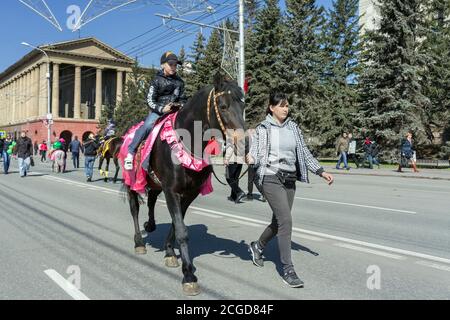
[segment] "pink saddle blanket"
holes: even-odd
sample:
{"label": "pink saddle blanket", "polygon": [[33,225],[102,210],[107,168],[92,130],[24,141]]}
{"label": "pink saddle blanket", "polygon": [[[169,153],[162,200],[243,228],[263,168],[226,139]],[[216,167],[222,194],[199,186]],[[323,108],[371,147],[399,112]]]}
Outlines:
{"label": "pink saddle blanket", "polygon": [[[124,160],[128,153],[128,147],[131,143],[137,130],[145,123],[143,121],[129,129],[127,133],[123,137],[123,143],[118,157],[122,167],[124,183],[133,190],[141,194],[145,193],[145,189],[147,184],[147,170],[141,164],[150,156],[153,146],[157,138],[160,137],[161,141],[166,141],[178,161],[178,165],[181,165],[189,170],[193,170],[198,172],[210,165],[209,159],[198,159],[194,157],[188,152],[184,148],[177,135],[173,127],[178,112],[168,115],[156,124],[146,141],[141,151],[141,155],[139,164],[135,156],[133,166],[133,170],[124,170]],[[211,176],[210,174],[207,179],[201,187],[200,192],[203,195],[207,195],[213,191]]]}

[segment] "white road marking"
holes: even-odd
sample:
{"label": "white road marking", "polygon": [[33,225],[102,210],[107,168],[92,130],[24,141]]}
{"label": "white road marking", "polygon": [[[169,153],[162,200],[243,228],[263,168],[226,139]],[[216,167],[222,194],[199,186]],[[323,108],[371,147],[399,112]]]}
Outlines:
{"label": "white road marking", "polygon": [[434,268],[437,269],[445,271],[449,271],[450,273],[450,267],[448,266],[443,265],[434,263],[427,261],[425,261],[420,260],[415,262],[415,263],[421,265]]}
{"label": "white road marking", "polygon": [[[407,250],[400,249],[382,245],[347,238],[314,231],[293,227],[293,230],[302,233],[322,238],[340,241],[367,247],[405,255],[447,264],[450,264],[450,259],[430,255]],[[270,223],[262,220],[258,220],[241,216],[203,208],[192,206],[189,207],[191,209],[218,215],[232,218],[256,223],[257,224],[267,225]],[[42,176],[42,177],[50,180],[54,179],[62,181],[71,181],[63,178],[57,178],[53,176]],[[108,188],[93,186],[97,189],[102,190],[109,190],[115,192]],[[84,183],[75,182],[78,186],[85,187],[88,185]],[[167,203],[163,200],[156,200],[160,203]],[[123,193],[119,191],[115,191],[118,194]]]}
{"label": "white road marking", "polygon": [[253,223],[240,220],[234,219],[226,219],[229,221],[240,224],[256,227],[261,228],[262,226],[263,225]]}
{"label": "white road marking", "polygon": [[382,256],[394,259],[400,260],[404,260],[407,259],[403,256],[392,254],[377,250],[370,249],[358,246],[350,245],[352,244],[338,243],[333,244],[340,247],[354,250],[373,254]]}
{"label": "white road marking", "polygon": [[324,239],[308,235],[306,235],[298,233],[293,232],[292,235],[293,236],[306,239],[314,241],[324,241]]}
{"label": "white road marking", "polygon": [[332,201],[308,198],[299,197],[295,197],[295,199],[310,201],[319,202],[329,203],[343,205],[359,207],[360,207],[379,210],[396,212],[412,214],[417,214],[417,212],[411,211],[403,210],[388,208],[381,207],[371,206],[356,204],[341,202]]}
{"label": "white road marking", "polygon": [[87,296],[82,293],[81,291],[59,274],[59,273],[52,269],[49,269],[44,271],[47,275],[49,277],[60,287],[69,295],[74,299],[77,300],[90,300]]}
{"label": "white road marking", "polygon": [[[198,211],[190,211],[190,213],[198,215],[206,216],[211,218],[218,219],[222,218],[222,217],[215,215],[210,214]],[[165,208],[165,205],[161,205],[160,203],[160,206],[164,206]]]}

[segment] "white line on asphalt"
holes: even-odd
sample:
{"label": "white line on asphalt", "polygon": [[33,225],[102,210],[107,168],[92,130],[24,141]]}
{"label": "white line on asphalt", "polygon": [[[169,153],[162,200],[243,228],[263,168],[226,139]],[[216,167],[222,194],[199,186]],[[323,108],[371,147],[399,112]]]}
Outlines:
{"label": "white line on asphalt", "polygon": [[315,199],[299,197],[295,197],[295,199],[310,201],[318,202],[331,203],[335,204],[351,206],[367,208],[379,210],[396,212],[412,214],[417,214],[417,212],[411,211],[394,209],[381,207],[371,206],[356,204],[341,202],[332,201],[326,200]]}
{"label": "white line on asphalt", "polygon": [[240,224],[256,227],[260,228],[263,226],[260,224],[258,224],[244,221],[235,219],[226,219],[229,221]]}
{"label": "white line on asphalt", "polygon": [[[206,216],[212,218],[218,219],[223,218],[219,216],[206,213],[197,211],[189,211],[192,213],[198,215]],[[164,206],[165,208],[165,205],[161,205],[160,203],[160,206]]]}
{"label": "white line on asphalt", "polygon": [[443,265],[434,263],[427,261],[425,261],[420,260],[415,262],[415,263],[421,265],[434,268],[437,269],[445,271],[449,271],[450,273],[450,267],[448,266]]}
{"label": "white line on asphalt", "polygon": [[293,236],[306,239],[316,241],[324,241],[324,239],[312,236],[296,233],[295,232],[291,234],[293,235]]}
{"label": "white line on asphalt", "polygon": [[[423,259],[450,264],[450,259],[443,258],[411,251],[371,243],[347,238],[343,237],[335,236],[324,233],[293,227],[293,230],[296,231],[323,238],[335,240],[350,243],[372,248],[388,251],[405,255],[417,257]],[[269,223],[268,222],[240,216],[231,214],[225,213],[218,211],[191,206],[192,209],[204,211],[210,213],[217,214],[228,217],[240,219],[265,225]],[[163,200],[157,200],[163,202]]]}
{"label": "white line on asphalt", "polygon": [[75,300],[90,300],[87,296],[82,293],[81,291],[59,274],[59,273],[52,269],[49,269],[44,271],[53,281]]}
{"label": "white line on asphalt", "polygon": [[[293,227],[293,230],[296,231],[318,237],[340,241],[383,250],[424,259],[443,263],[450,264],[450,259],[443,258],[411,251],[391,247],[382,245],[379,245],[362,241],[336,236],[331,235],[324,233]],[[219,211],[201,208],[200,207],[190,206],[190,209],[198,210],[200,211],[238,219],[257,223],[258,224],[266,225],[269,223],[266,221],[258,220],[241,216],[225,213]],[[53,177],[43,176],[43,178],[51,179],[54,178],[58,180],[65,181],[69,180]],[[110,190],[114,192],[114,190],[102,187],[94,187],[101,190]],[[86,187],[87,184],[76,182],[79,186]],[[161,203],[167,203],[163,200],[157,200]],[[116,191],[116,193],[120,194],[120,191]]]}
{"label": "white line on asphalt", "polygon": [[333,244],[340,247],[354,250],[373,254],[382,256],[390,258],[400,260],[402,260],[407,259],[403,256],[397,255],[396,254],[392,254],[377,250],[370,249],[358,246],[350,245],[352,244],[338,243]]}

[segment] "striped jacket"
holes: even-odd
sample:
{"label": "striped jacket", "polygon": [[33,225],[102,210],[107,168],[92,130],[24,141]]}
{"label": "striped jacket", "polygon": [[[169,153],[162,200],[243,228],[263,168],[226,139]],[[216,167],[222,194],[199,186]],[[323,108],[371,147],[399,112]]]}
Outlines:
{"label": "striped jacket", "polygon": [[[254,166],[256,170],[257,182],[260,186],[262,185],[265,173],[268,166],[268,161],[271,145],[270,136],[271,138],[271,128],[272,126],[269,121],[265,120],[256,127],[256,135],[251,143],[250,153],[255,162]],[[308,174],[308,170],[318,175],[322,174],[324,170],[310,152],[305,143],[301,130],[295,122],[290,118],[286,119],[288,128],[294,132],[296,143],[296,154],[297,180],[303,182],[309,183]]]}

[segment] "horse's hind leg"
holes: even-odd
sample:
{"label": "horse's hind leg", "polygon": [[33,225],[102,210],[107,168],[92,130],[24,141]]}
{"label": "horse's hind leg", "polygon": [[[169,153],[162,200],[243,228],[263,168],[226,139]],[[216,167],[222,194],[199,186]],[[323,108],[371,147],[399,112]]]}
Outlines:
{"label": "horse's hind leg", "polygon": [[108,156],[106,159],[106,169],[104,174],[105,174],[104,178],[104,182],[106,183],[108,182],[109,166],[110,162],[110,158]]}
{"label": "horse's hind leg", "polygon": [[146,254],[146,250],[145,246],[140,230],[138,217],[139,215],[139,198],[137,193],[136,192],[129,189],[128,191],[129,199],[130,209],[133,219],[135,231],[134,239],[135,243],[135,253],[138,254]]}
{"label": "horse's hind leg", "polygon": [[183,218],[183,210],[181,204],[181,197],[180,195],[170,191],[165,191],[166,200],[172,219],[174,226],[176,239],[179,244],[181,253],[183,278],[183,292],[187,295],[197,295],[200,293],[200,289],[197,283],[197,278],[194,274],[193,270],[194,270],[193,264],[189,256],[188,243],[188,231]]}
{"label": "horse's hind leg", "polygon": [[115,165],[116,171],[115,169],[115,174],[113,179],[113,183],[116,183],[117,182],[117,178],[120,167],[118,162],[118,158],[114,156],[113,161]]}
{"label": "horse's hind leg", "polygon": [[155,206],[157,199],[158,195],[163,191],[159,190],[150,190],[148,193],[148,201],[147,203],[149,211],[148,212],[149,219],[148,221],[144,223],[144,229],[148,232],[150,233],[156,230],[155,216],[154,214]]}

